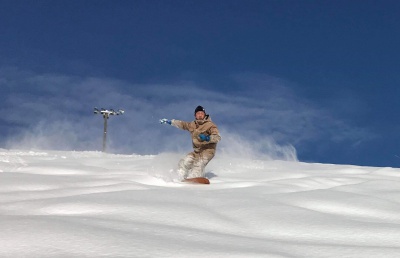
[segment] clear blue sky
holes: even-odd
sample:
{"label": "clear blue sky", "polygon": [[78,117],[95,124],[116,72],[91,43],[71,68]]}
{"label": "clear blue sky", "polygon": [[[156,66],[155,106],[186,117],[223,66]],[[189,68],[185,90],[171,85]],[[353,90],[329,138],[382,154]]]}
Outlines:
{"label": "clear blue sky", "polygon": [[[300,160],[318,162],[382,166],[400,166],[400,126],[398,115],[400,108],[399,96],[400,78],[400,1],[310,1],[228,0],[224,1],[150,0],[121,1],[83,0],[36,1],[0,0],[0,88],[4,115],[0,129],[6,138],[38,121],[22,122],[15,117],[24,113],[13,100],[17,99],[25,103],[41,94],[68,98],[65,81],[73,81],[78,90],[80,85],[75,81],[91,78],[119,81],[116,91],[122,95],[139,96],[152,109],[168,108],[168,114],[156,113],[171,118],[183,114],[179,105],[172,106],[172,100],[177,103],[176,94],[185,99],[185,88],[191,102],[183,105],[189,107],[204,103],[215,120],[227,131],[231,127],[243,137],[260,137],[272,135],[279,144],[292,144],[296,149]],[[34,87],[30,78],[42,78],[50,75],[65,78],[64,83],[52,84],[52,90],[43,90],[37,82]],[[252,99],[257,103],[251,107]],[[141,119],[138,113],[134,119]],[[148,87],[155,84],[164,86]]]}

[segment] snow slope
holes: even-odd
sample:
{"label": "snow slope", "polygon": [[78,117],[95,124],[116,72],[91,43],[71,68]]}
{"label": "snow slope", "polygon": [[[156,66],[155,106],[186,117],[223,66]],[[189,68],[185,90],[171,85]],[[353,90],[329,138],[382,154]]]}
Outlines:
{"label": "snow slope", "polygon": [[211,185],[192,185],[174,182],[175,176],[173,170],[182,154],[163,154],[151,156],[105,154],[98,152],[75,152],[0,150],[0,257],[364,257],[400,257],[400,169],[305,163],[244,158],[240,159],[227,155],[219,155],[207,166],[207,177],[211,180]]}

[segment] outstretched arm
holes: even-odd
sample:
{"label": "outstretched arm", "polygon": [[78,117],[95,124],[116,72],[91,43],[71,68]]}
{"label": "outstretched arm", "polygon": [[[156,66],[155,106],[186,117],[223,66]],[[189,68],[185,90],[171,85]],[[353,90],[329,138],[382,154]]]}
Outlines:
{"label": "outstretched arm", "polygon": [[190,122],[181,121],[181,120],[172,119],[171,121],[171,125],[183,130],[189,130],[189,126]]}
{"label": "outstretched arm", "polygon": [[187,130],[188,130],[189,126],[189,122],[186,122],[178,120],[173,119],[171,120],[164,118],[162,119],[161,119],[158,121],[162,124],[168,124],[176,127],[180,129]]}

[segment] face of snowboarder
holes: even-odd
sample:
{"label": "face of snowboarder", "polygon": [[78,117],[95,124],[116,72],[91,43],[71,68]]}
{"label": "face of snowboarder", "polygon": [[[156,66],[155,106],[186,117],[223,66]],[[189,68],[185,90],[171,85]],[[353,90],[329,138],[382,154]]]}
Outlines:
{"label": "face of snowboarder", "polygon": [[205,117],[205,113],[203,111],[200,111],[196,112],[195,116],[196,120],[203,120]]}

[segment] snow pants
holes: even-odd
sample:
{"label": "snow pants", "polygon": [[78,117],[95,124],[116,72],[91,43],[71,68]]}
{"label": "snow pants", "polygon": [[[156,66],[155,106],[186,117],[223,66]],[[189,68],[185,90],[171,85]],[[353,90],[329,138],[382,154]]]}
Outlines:
{"label": "snow pants", "polygon": [[178,173],[181,179],[191,178],[198,177],[204,177],[205,175],[205,167],[214,156],[215,154],[215,150],[213,149],[207,149],[200,152],[192,152],[187,154],[184,158],[180,160],[178,166],[179,166],[178,171]]}

